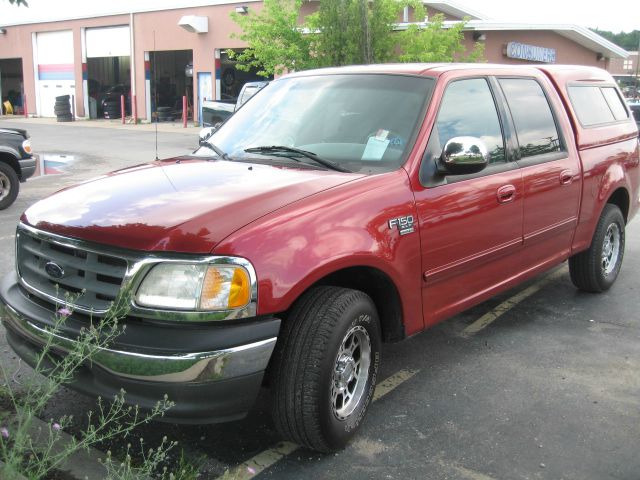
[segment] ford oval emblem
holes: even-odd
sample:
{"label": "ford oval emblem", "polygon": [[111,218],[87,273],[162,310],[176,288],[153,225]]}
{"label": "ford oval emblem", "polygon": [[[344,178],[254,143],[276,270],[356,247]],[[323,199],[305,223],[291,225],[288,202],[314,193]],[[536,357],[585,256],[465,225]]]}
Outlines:
{"label": "ford oval emblem", "polygon": [[51,261],[45,264],[45,270],[48,275],[53,278],[60,279],[64,277],[65,273],[64,269],[60,266],[54,262]]}

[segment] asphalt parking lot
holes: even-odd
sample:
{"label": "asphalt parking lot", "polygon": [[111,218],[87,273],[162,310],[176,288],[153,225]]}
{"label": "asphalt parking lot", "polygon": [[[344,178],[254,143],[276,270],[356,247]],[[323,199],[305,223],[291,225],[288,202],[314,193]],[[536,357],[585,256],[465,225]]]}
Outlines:
{"label": "asphalt parking lot", "polygon": [[[628,226],[625,259],[619,279],[610,291],[600,296],[578,292],[570,282],[566,265],[403,342],[384,346],[380,379],[391,379],[382,386],[357,439],[337,455],[320,455],[280,442],[269,419],[267,394],[245,420],[227,424],[203,426],[182,426],[154,423],[135,433],[149,444],[165,436],[178,441],[190,460],[199,465],[202,479],[214,479],[226,473],[226,478],[339,479],[514,479],[639,480],[640,474],[640,294],[640,218]],[[111,170],[154,159],[154,132],[2,121],[0,127],[18,126],[29,130],[35,152],[75,157],[63,174],[31,179],[25,184],[15,205],[0,213],[0,276],[13,269],[13,232],[23,209],[55,190]],[[93,401],[66,389],[60,392],[44,413],[48,419],[71,413],[77,418],[93,406]],[[197,144],[197,130],[160,132],[159,157],[189,153]],[[27,366],[20,365],[0,334],[1,361],[11,371],[19,370],[18,377],[29,374]]]}

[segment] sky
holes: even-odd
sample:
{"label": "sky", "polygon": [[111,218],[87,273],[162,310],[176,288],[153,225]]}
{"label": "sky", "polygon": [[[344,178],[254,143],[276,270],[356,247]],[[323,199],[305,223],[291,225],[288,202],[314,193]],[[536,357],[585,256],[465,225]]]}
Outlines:
{"label": "sky", "polygon": [[[483,14],[493,20],[529,23],[547,23],[575,24],[587,27],[593,27],[614,32],[640,30],[640,6],[636,0],[608,0],[604,2],[593,0],[531,0],[527,1],[517,0],[451,0],[456,4]],[[29,8],[12,6],[7,0],[0,0],[0,25],[14,24],[29,21],[43,21],[58,20],[65,16],[85,16],[97,13],[127,13],[132,6],[135,10],[148,8],[152,6],[167,7],[174,5],[217,3],[217,1],[189,0],[28,0]]]}

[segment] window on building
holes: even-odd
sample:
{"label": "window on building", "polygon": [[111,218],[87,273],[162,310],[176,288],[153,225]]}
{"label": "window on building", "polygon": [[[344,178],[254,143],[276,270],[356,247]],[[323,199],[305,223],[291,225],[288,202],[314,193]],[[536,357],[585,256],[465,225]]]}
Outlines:
{"label": "window on building", "polygon": [[561,146],[557,127],[548,101],[540,85],[534,79],[500,79],[499,82],[506,97],[515,126],[521,158],[561,151]]}
{"label": "window on building", "polygon": [[452,82],[446,90],[439,112],[436,127],[440,143],[443,147],[450,138],[462,136],[469,136],[481,139],[487,147],[490,163],[500,163],[506,161],[503,136],[494,100],[486,79],[469,79]]}

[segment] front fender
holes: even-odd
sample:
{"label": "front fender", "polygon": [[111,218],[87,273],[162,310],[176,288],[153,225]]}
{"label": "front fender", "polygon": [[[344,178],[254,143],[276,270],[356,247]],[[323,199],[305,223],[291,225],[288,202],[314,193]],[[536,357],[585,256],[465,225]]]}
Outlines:
{"label": "front fender", "polygon": [[421,263],[419,229],[416,225],[413,233],[400,235],[398,228],[389,228],[389,219],[412,215],[417,218],[413,196],[406,172],[401,169],[390,173],[366,177],[319,193],[279,209],[249,224],[220,242],[211,253],[218,255],[234,255],[249,259],[255,267],[258,279],[258,314],[267,314],[285,311],[310,287],[327,275],[346,268],[360,266],[375,268],[385,273],[394,283],[400,295],[406,334],[415,333],[423,328],[421,308]]}

